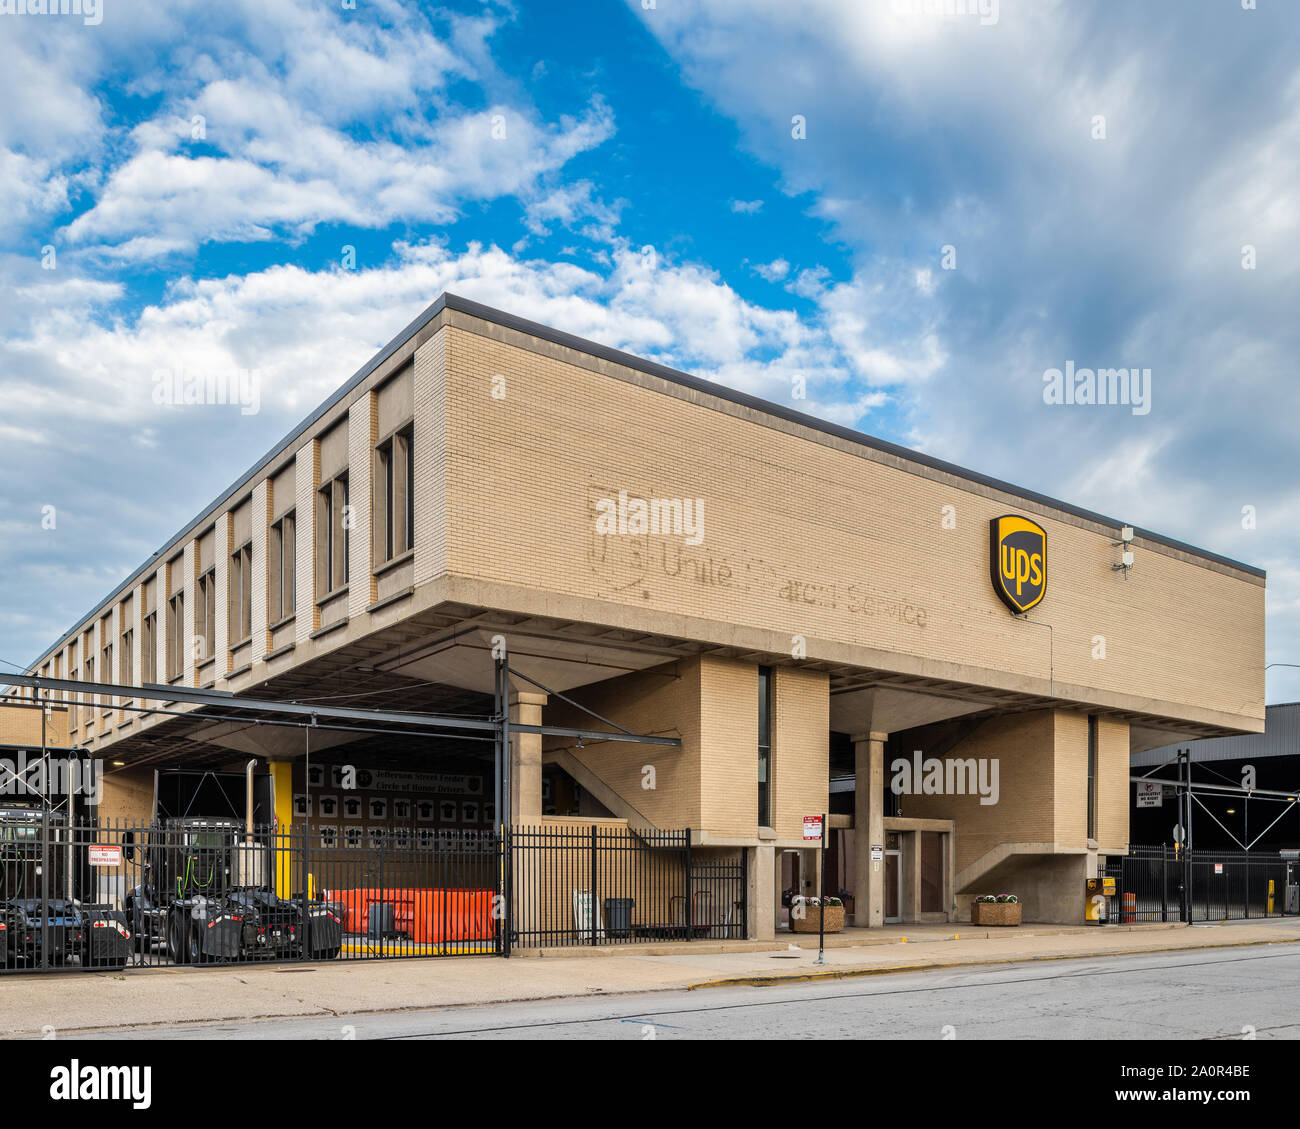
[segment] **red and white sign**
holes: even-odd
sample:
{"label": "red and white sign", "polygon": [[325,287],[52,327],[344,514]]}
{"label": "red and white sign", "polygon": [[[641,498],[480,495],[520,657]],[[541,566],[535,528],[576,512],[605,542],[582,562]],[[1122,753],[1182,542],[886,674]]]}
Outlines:
{"label": "red and white sign", "polygon": [[120,867],[122,863],[122,846],[114,846],[91,845],[89,849],[89,862],[92,867]]}
{"label": "red and white sign", "polygon": [[1220,863],[1214,864],[1215,868],[1215,873],[1216,875],[1224,873],[1224,864]]}
{"label": "red and white sign", "polygon": [[822,836],[822,817],[817,815],[803,817],[803,840],[821,840]]}

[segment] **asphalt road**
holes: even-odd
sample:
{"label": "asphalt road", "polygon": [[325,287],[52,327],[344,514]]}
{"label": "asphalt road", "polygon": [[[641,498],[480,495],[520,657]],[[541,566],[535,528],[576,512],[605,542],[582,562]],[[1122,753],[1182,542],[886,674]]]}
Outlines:
{"label": "asphalt road", "polygon": [[1300,1039],[1300,952],[1290,946],[1276,950],[1236,948],[1007,965],[760,987],[745,986],[465,1007],[423,1009],[351,1016],[260,1020],[161,1029],[97,1030],[93,1035],[123,1038],[398,1040],[429,1039],[726,1039],[730,1038],[1005,1039]]}

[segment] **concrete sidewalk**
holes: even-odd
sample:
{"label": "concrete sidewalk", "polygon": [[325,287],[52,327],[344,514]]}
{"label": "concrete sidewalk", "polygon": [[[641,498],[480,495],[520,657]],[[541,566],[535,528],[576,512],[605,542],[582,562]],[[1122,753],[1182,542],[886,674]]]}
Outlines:
{"label": "concrete sidewalk", "polygon": [[970,930],[970,926],[911,926],[836,937],[826,951],[827,965],[816,966],[817,938],[783,938],[778,948],[749,949],[750,942],[687,942],[590,951],[548,950],[544,959],[473,957],[202,968],[167,968],[108,973],[23,974],[0,977],[0,1038],[66,1037],[124,1028],[297,1016],[334,1016],[581,996],[853,976],[1026,961],[1095,958],[1135,952],[1300,943],[1300,919],[1288,918],[1210,926],[1023,927],[1015,930]]}

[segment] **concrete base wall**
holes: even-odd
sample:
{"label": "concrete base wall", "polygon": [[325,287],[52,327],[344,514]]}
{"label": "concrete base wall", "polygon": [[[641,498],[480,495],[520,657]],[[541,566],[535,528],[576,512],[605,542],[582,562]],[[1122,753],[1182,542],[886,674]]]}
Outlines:
{"label": "concrete base wall", "polygon": [[979,888],[956,896],[959,921],[970,922],[973,897],[983,894],[1016,894],[1022,903],[1022,921],[1058,924],[1084,924],[1085,882],[1090,873],[1095,873],[1095,858],[1085,854],[1064,855],[1021,855],[1007,860],[979,881]]}

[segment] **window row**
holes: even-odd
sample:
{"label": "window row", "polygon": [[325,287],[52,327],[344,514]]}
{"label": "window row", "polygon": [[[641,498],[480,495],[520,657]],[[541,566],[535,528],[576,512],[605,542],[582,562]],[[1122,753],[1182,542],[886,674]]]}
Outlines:
{"label": "window row", "polygon": [[[194,601],[192,636],[186,637],[186,589],[174,571],[176,588],[166,600],[166,630],[163,677],[168,683],[183,677],[188,651],[200,667],[214,658],[220,645],[217,629],[218,599],[226,600],[226,648],[235,649],[251,639],[253,620],[253,545],[250,538],[229,554],[225,593],[218,593],[217,570],[207,553],[190,598]],[[406,424],[377,444],[372,453],[372,558],[376,571],[403,557],[415,547],[415,475],[412,425]],[[314,519],[314,584],[315,602],[320,605],[344,592],[350,580],[351,535],[355,522],[347,469],[325,481],[316,491]],[[159,681],[159,621],[152,596],[146,602],[139,624],[139,670],[136,666],[136,629],[131,596],[122,601],[122,629],[114,640],[111,616],[102,617],[99,668],[105,678],[125,685]],[[273,628],[294,617],[297,603],[297,512],[291,509],[271,523],[266,549],[267,624]],[[75,643],[84,661],[70,677],[94,681],[93,631],[86,631]],[[48,674],[60,667],[58,656],[43,669]]]}

